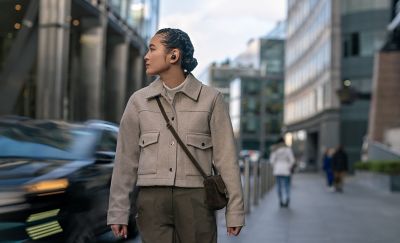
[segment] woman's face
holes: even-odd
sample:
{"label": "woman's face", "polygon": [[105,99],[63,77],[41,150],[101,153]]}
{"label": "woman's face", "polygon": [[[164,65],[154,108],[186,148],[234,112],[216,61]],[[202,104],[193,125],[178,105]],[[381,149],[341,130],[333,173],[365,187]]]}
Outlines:
{"label": "woman's face", "polygon": [[168,58],[167,51],[165,47],[161,42],[161,41],[163,37],[160,35],[155,35],[155,37],[154,35],[150,41],[149,48],[149,49],[144,58],[146,70],[146,74],[151,75],[158,75],[163,72],[169,69],[171,64],[168,60]]}

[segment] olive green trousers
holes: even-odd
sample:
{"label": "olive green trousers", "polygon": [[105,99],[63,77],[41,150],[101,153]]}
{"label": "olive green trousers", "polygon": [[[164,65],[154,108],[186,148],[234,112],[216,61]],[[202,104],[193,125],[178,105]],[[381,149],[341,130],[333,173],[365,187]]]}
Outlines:
{"label": "olive green trousers", "polygon": [[216,215],[214,211],[208,209],[205,204],[205,195],[204,188],[184,188],[174,187],[159,186],[155,187],[141,187],[138,196],[136,205],[138,212],[136,216],[136,221],[142,241],[142,243],[217,243],[217,234]]}

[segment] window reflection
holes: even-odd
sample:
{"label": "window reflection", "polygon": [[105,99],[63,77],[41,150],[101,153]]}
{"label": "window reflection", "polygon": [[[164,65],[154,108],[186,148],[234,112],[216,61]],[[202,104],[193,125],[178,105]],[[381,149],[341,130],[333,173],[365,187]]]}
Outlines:
{"label": "window reflection", "polygon": [[93,151],[94,142],[99,134],[93,130],[80,128],[67,128],[62,125],[48,122],[44,122],[42,123],[34,123],[23,125],[8,125],[0,124],[0,157],[16,157],[39,158],[66,159],[81,159],[87,157]]}

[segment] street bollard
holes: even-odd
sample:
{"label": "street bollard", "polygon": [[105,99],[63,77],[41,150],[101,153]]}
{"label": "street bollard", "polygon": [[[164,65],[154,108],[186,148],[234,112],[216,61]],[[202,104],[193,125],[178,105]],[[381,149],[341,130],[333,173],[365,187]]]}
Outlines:
{"label": "street bollard", "polygon": [[259,174],[258,179],[258,198],[261,199],[262,197],[262,162],[263,161],[259,160],[258,165],[258,176]]}
{"label": "street bollard", "polygon": [[267,191],[269,191],[271,187],[271,175],[270,173],[271,167],[269,163],[267,163],[266,173],[267,175],[267,181],[266,183],[267,187]]}
{"label": "street bollard", "polygon": [[259,182],[259,160],[251,164],[253,164],[253,203],[254,205],[258,205],[258,200]]}
{"label": "street bollard", "polygon": [[244,161],[244,201],[245,213],[250,213],[250,163],[249,158],[245,158]]}
{"label": "street bollard", "polygon": [[267,191],[267,161],[263,159],[261,162],[261,198],[262,196],[263,198]]}
{"label": "street bollard", "polygon": [[264,160],[262,159],[260,159],[259,170],[260,176],[259,180],[260,180],[259,186],[260,186],[259,190],[259,194],[260,198],[263,198],[264,194]]}
{"label": "street bollard", "polygon": [[269,190],[269,186],[268,183],[269,177],[268,172],[269,172],[268,168],[269,170],[269,162],[267,159],[265,162],[265,192],[266,194]]}
{"label": "street bollard", "polygon": [[269,163],[268,169],[269,167],[268,171],[269,179],[269,184],[268,182],[269,186],[269,190],[273,187],[274,183],[274,179],[272,167]]}

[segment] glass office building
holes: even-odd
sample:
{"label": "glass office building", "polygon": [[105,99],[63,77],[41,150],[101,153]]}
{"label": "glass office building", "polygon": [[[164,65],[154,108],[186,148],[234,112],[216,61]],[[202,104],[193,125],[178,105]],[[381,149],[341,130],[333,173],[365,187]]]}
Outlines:
{"label": "glass office building", "polygon": [[[277,141],[281,134],[281,130],[283,122],[283,107],[284,65],[284,43],[285,23],[281,22],[265,37],[258,39],[258,45],[259,47],[255,58],[247,55],[241,55],[246,58],[241,63],[249,64],[249,68],[256,66],[258,71],[257,75],[240,75],[230,83],[230,113],[237,143],[240,150],[255,150],[260,151],[261,156],[268,158],[271,145]],[[251,64],[251,59],[257,59],[258,63]]]}
{"label": "glass office building", "polygon": [[[303,150],[299,152],[299,159],[307,163],[309,167],[317,168],[323,152],[326,148],[335,147],[342,144],[348,153],[351,163],[359,160],[363,136],[366,134],[373,65],[373,55],[383,44],[386,33],[386,27],[390,19],[391,0],[376,1],[372,0],[288,0],[288,10],[285,70],[285,111],[284,119],[286,135],[290,143],[295,144]],[[338,91],[349,87],[361,97],[346,105],[339,99]]]}

